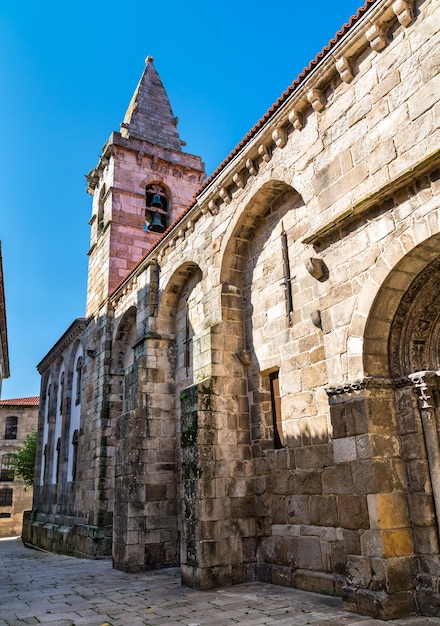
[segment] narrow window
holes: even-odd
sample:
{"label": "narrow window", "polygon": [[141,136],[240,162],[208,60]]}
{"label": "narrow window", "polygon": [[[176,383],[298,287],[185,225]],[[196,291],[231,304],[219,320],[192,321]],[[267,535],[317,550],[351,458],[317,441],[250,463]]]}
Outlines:
{"label": "narrow window", "polygon": [[186,369],[186,374],[188,377],[189,371],[190,366],[191,368],[192,345],[191,326],[190,328],[189,312],[188,299],[185,306],[185,326],[183,342],[184,348],[184,366]]}
{"label": "narrow window", "polygon": [[13,439],[17,439],[18,422],[18,418],[16,417],[7,417],[6,419],[5,438],[6,439],[12,440]]}
{"label": "narrow window", "polygon": [[13,454],[3,454],[1,458],[0,471],[0,481],[13,481],[15,476],[15,472],[13,464],[12,465]]}
{"label": "narrow window", "polygon": [[56,481],[58,484],[59,480],[60,471],[61,455],[61,438],[60,436],[57,440],[56,445]]}
{"label": "narrow window", "polygon": [[275,449],[279,449],[283,447],[284,439],[282,428],[281,403],[279,381],[279,372],[272,372],[269,376],[272,412],[273,427],[274,435],[274,445]]}
{"label": "narrow window", "polygon": [[81,402],[81,386],[82,374],[83,360],[81,356],[80,356],[77,361],[76,368],[76,375],[77,373],[76,379],[75,402],[76,405],[79,405]]}
{"label": "narrow window", "polygon": [[61,376],[60,382],[59,401],[59,414],[62,415],[63,413],[63,407],[64,393],[65,373],[63,372]]}
{"label": "narrow window", "polygon": [[73,434],[72,441],[73,450],[72,467],[72,481],[76,481],[77,466],[78,444],[78,430],[75,430]]}
{"label": "narrow window", "polygon": [[44,482],[44,478],[46,473],[48,458],[48,443],[45,443],[44,447],[43,456],[43,464],[41,481],[42,485]]}
{"label": "narrow window", "polygon": [[13,489],[11,488],[2,488],[4,489],[0,489],[0,506],[12,506],[13,498]]}
{"label": "narrow window", "polygon": [[106,193],[106,189],[104,184],[99,195],[98,205],[97,222],[97,233],[98,235],[103,231],[104,227],[104,200]]}

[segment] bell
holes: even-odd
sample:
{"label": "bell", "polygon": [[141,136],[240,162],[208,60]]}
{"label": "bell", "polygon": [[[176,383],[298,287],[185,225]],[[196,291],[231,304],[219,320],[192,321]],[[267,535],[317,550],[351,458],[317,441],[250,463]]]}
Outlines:
{"label": "bell", "polygon": [[155,212],[153,215],[152,220],[149,226],[149,229],[151,232],[162,233],[166,230],[163,224],[162,219],[159,213]]}
{"label": "bell", "polygon": [[163,204],[161,198],[162,197],[158,194],[154,194],[153,197],[152,204],[151,202],[151,207],[159,208],[161,209],[163,208]]}

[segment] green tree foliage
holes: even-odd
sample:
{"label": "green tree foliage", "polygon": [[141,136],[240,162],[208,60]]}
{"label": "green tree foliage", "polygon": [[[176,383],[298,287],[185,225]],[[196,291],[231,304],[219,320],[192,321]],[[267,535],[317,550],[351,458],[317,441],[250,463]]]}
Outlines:
{"label": "green tree foliage", "polygon": [[22,478],[27,486],[32,486],[34,481],[34,471],[36,454],[37,438],[37,431],[35,430],[27,435],[23,442],[23,446],[14,456],[13,463],[18,477]]}

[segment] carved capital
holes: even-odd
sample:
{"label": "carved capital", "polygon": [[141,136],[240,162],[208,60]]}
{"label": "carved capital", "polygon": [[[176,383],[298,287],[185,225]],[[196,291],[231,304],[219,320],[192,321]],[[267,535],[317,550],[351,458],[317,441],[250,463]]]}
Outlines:
{"label": "carved capital", "polygon": [[438,380],[439,380],[437,372],[431,371],[420,371],[409,375],[409,378],[413,384],[418,394],[419,404],[419,408],[425,410],[433,409],[437,406],[438,384]]}
{"label": "carved capital", "polygon": [[387,44],[387,40],[386,35],[382,28],[377,25],[378,24],[373,24],[366,32],[366,37],[369,42],[372,49],[376,51],[380,51],[385,48]]}

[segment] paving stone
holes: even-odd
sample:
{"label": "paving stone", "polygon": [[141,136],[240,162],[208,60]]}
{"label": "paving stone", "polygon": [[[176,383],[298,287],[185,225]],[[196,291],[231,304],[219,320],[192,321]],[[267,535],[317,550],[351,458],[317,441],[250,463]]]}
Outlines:
{"label": "paving stone", "polygon": [[[18,539],[0,541],[0,566],[3,576],[0,586],[0,626],[23,626],[27,624],[46,624],[53,626],[225,626],[236,624],[243,626],[386,626],[440,626],[440,618],[415,617],[385,622],[345,612],[339,598],[261,583],[248,583],[231,588],[205,591],[192,590],[180,585],[178,568],[129,574],[112,569],[111,561],[101,560],[95,561],[70,557],[61,557],[47,553],[27,550]],[[18,591],[5,594],[4,589]]]}

